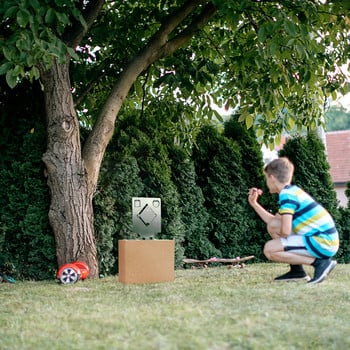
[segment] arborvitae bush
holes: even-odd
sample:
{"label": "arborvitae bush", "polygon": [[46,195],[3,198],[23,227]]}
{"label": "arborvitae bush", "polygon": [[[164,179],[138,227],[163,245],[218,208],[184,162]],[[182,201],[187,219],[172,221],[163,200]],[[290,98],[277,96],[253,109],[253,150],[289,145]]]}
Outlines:
{"label": "arborvitae bush", "polygon": [[94,198],[95,228],[99,262],[100,273],[108,275],[117,273],[118,268],[117,264],[118,248],[118,239],[124,239],[139,238],[133,233],[132,226],[132,197],[139,197],[143,190],[143,185],[139,176],[139,170],[136,159],[133,157],[122,159],[107,157],[102,167],[98,190]]}
{"label": "arborvitae bush", "polygon": [[189,258],[205,259],[211,257],[219,255],[219,252],[209,240],[209,215],[204,205],[204,197],[201,189],[196,182],[196,175],[193,162],[185,151],[178,147],[174,146],[170,148],[170,157],[172,161],[171,167],[172,171],[172,178],[179,192],[182,221],[183,221],[184,239],[183,245],[185,250],[185,256]]}
{"label": "arborvitae bush", "polygon": [[345,194],[348,200],[348,206],[345,208],[339,206],[339,219],[337,223],[338,225],[340,236],[340,248],[337,257],[338,261],[344,263],[350,263],[350,182],[348,182],[346,187]]}
{"label": "arborvitae bush", "polygon": [[262,157],[261,146],[258,142],[253,129],[247,129],[244,124],[238,122],[236,116],[232,116],[229,120],[224,123],[224,136],[225,136],[235,141],[239,148],[242,155],[242,171],[245,171],[246,175],[246,183],[248,188],[253,187],[263,188],[265,185],[265,178],[263,172],[263,168],[264,166]]}
{"label": "arborvitae bush", "polygon": [[45,115],[41,108],[42,104],[40,100],[42,96],[39,84],[32,85],[24,83],[12,90],[8,88],[2,77],[0,83],[1,98],[0,109],[0,123],[1,129],[0,142],[2,151],[0,159],[1,163],[0,178],[0,247],[3,264],[11,267],[9,273],[18,278],[42,280],[54,278],[57,267],[54,237],[49,224],[48,215],[50,199],[49,192],[44,175],[44,166],[41,160],[42,155],[46,147],[44,124],[41,118]]}
{"label": "arborvitae bush", "polygon": [[252,187],[256,187],[263,190],[263,195],[259,198],[259,202],[268,210],[275,214],[277,207],[277,198],[269,193],[266,183],[263,171],[264,166],[261,146],[258,142],[255,133],[253,129],[247,129],[244,124],[237,121],[237,116],[233,115],[224,125],[224,135],[234,141],[237,145],[241,154],[241,166],[244,179],[247,187],[246,192],[242,194],[245,199],[244,203],[246,212],[246,216],[245,220],[249,228],[246,237],[246,246],[251,248],[248,250],[260,260],[265,260],[263,253],[263,249],[264,243],[271,238],[267,232],[266,225],[250,206],[247,199],[248,195],[248,189]]}
{"label": "arborvitae bush", "polygon": [[39,128],[34,128],[23,137],[23,146],[18,149],[17,159],[6,169],[0,171],[1,194],[3,205],[1,205],[1,217],[3,240],[3,253],[6,258],[15,268],[15,275],[19,278],[41,280],[54,278],[57,267],[56,263],[55,244],[53,234],[48,219],[49,204],[50,198],[44,175],[44,169],[41,159],[43,151],[43,134]]}
{"label": "arborvitae bush", "polygon": [[340,246],[339,250],[337,254],[337,258],[338,262],[345,263],[350,263],[350,207],[346,208],[340,207],[339,209],[339,213],[340,217],[337,226],[339,230],[340,238]]}
{"label": "arborvitae bush", "polygon": [[209,214],[210,240],[220,252],[223,257],[231,257],[255,254],[259,254],[262,248],[257,245],[252,246],[248,239],[252,232],[250,224],[251,214],[251,208],[248,212],[247,201],[248,185],[246,181],[245,174],[241,166],[242,162],[240,150],[237,144],[232,140],[218,133],[217,129],[210,126],[203,127],[197,138],[197,146],[194,150],[193,158],[195,163],[196,171],[198,178],[198,184],[202,189],[205,200],[205,205]]}

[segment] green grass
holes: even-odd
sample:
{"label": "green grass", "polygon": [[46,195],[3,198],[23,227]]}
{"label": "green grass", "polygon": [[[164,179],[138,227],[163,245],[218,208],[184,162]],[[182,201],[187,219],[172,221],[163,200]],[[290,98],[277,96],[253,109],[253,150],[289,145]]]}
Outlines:
{"label": "green grass", "polygon": [[73,285],[62,285],[55,282],[18,282],[14,284],[0,284],[1,311],[0,318],[0,350],[36,349],[140,349],[251,349],[268,350],[299,349],[350,349],[350,265],[338,265],[326,281],[318,285],[310,286],[303,282],[280,283],[272,282],[275,276],[286,271],[285,264],[248,264],[244,269],[229,269],[225,266],[193,270],[177,270],[175,282],[140,285],[126,285],[119,282],[117,276],[103,279],[81,281]]}

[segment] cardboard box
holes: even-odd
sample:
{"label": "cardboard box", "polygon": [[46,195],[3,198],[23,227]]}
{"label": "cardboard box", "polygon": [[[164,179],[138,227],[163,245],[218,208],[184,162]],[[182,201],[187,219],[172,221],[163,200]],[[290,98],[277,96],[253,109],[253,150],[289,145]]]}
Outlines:
{"label": "cardboard box", "polygon": [[175,258],[175,240],[119,240],[118,245],[118,255],[119,281],[126,284],[132,284],[153,283],[174,281],[175,277],[175,268],[174,264]]}

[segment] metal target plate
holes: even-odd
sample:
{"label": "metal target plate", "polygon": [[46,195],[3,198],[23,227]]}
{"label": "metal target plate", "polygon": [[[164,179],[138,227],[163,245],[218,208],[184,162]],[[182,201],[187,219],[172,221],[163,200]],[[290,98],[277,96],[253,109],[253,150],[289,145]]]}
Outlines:
{"label": "metal target plate", "polygon": [[136,197],[132,197],[132,210],[133,226],[133,230],[144,238],[153,238],[153,236],[161,231],[161,198]]}

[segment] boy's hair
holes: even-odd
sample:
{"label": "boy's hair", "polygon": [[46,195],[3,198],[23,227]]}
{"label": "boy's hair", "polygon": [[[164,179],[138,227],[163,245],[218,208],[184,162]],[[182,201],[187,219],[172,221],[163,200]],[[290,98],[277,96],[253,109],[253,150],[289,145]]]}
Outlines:
{"label": "boy's hair", "polygon": [[293,176],[294,170],[294,166],[289,159],[285,157],[280,157],[282,158],[275,159],[269,163],[265,166],[264,171],[267,175],[271,175],[275,176],[280,183],[287,183],[291,182]]}

